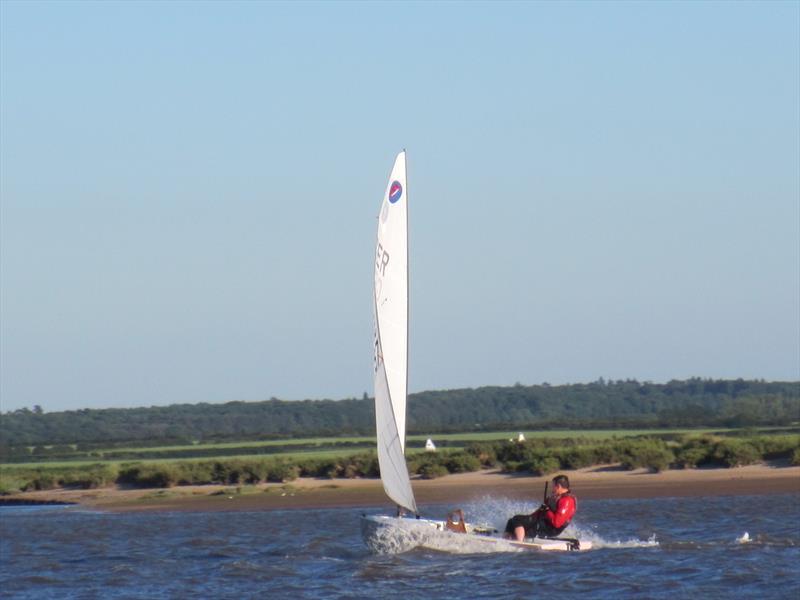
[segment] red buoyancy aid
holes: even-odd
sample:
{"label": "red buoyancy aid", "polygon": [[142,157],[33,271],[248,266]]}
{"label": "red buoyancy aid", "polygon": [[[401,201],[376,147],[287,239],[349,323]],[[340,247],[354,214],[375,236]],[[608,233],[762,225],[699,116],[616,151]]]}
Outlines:
{"label": "red buoyancy aid", "polygon": [[549,510],[545,513],[545,517],[552,526],[560,532],[567,526],[573,517],[577,509],[577,498],[568,492],[557,498],[553,497],[548,499],[548,503]]}

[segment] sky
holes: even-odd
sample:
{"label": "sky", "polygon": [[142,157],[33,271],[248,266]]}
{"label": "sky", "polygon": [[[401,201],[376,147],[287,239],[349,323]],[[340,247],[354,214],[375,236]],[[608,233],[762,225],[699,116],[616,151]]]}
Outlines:
{"label": "sky", "polygon": [[659,382],[692,377],[800,380],[800,2],[603,3],[19,2],[0,1],[0,410],[39,405],[46,411],[241,400],[346,398],[372,394],[372,272],[378,211],[395,154],[407,149],[410,232],[410,391],[501,385],[628,379]]}

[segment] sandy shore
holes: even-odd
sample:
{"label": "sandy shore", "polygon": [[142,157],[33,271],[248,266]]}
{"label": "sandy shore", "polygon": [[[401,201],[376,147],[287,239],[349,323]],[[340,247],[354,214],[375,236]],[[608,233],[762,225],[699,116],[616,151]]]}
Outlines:
{"label": "sandy shore", "polygon": [[[173,510],[207,511],[298,509],[314,508],[391,506],[378,479],[299,479],[285,484],[273,483],[250,486],[183,486],[164,489],[124,489],[113,487],[91,490],[56,490],[22,493],[5,497],[6,501],[77,503],[87,508],[112,511]],[[708,469],[672,470],[660,473],[650,473],[644,470],[624,471],[614,466],[597,467],[565,472],[571,479],[573,492],[582,499],[741,495],[763,495],[781,493],[800,493],[800,467],[754,465],[731,469]],[[414,480],[413,485],[418,504],[442,503],[456,505],[489,496],[538,501],[547,478],[504,474],[494,470],[452,475],[432,480]]]}

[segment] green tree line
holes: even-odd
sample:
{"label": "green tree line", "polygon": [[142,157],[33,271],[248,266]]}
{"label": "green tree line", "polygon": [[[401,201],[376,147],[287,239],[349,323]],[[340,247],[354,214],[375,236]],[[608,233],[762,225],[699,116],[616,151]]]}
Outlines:
{"label": "green tree line", "polygon": [[[789,424],[800,420],[800,382],[777,382],[734,380],[691,379],[660,384],[634,381],[598,381],[588,384],[488,387],[422,392],[409,396],[408,432],[428,434],[506,429],[688,427],[736,427]],[[58,412],[24,409],[0,414],[0,452],[7,455],[14,447],[60,444],[138,445],[311,436],[374,435],[374,402],[365,395],[362,399],[285,401],[274,399],[258,402],[203,403],[127,409],[88,409]]]}

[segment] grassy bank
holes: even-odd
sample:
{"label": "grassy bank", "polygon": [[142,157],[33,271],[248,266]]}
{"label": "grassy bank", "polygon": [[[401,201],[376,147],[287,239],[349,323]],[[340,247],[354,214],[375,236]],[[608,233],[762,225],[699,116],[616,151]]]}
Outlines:
{"label": "grassy bank", "polygon": [[[78,444],[15,447],[0,463],[27,466],[46,464],[63,467],[112,462],[143,460],[151,461],[169,459],[229,459],[252,456],[270,456],[294,459],[300,454],[313,453],[348,454],[375,449],[375,438],[368,436],[351,436],[347,437],[323,437],[224,442],[200,442],[178,445],[148,446]],[[742,430],[728,429],[672,429],[573,430],[522,431],[527,440],[573,438],[603,440],[614,438],[649,436],[670,439],[685,435],[732,435]],[[432,436],[438,448],[461,449],[473,443],[516,440],[519,431],[494,431],[442,434]],[[406,447],[412,451],[422,449],[429,435],[407,435]],[[758,428],[759,433],[770,434],[781,428]]]}
{"label": "grassy bank", "polygon": [[[499,467],[508,472],[525,472],[543,476],[561,469],[575,469],[600,464],[619,464],[628,469],[645,467],[655,471],[703,466],[735,467],[767,460],[783,459],[800,466],[800,433],[769,434],[730,430],[723,435],[679,430],[668,430],[633,436],[632,432],[548,432],[543,436],[528,434],[525,442],[508,441],[517,434],[498,432],[489,437],[476,438],[474,434],[453,434],[452,444],[434,453],[412,448],[407,454],[409,473],[425,478],[434,478],[451,473],[463,473],[491,467]],[[216,484],[233,485],[273,481],[290,481],[298,477],[347,478],[379,476],[377,458],[374,452],[355,452],[344,448],[283,453],[279,456],[254,456],[242,455],[226,457],[145,460],[137,461],[71,461],[40,464],[4,464],[0,469],[0,493],[65,487],[94,488],[115,484],[159,488],[181,485]]]}

